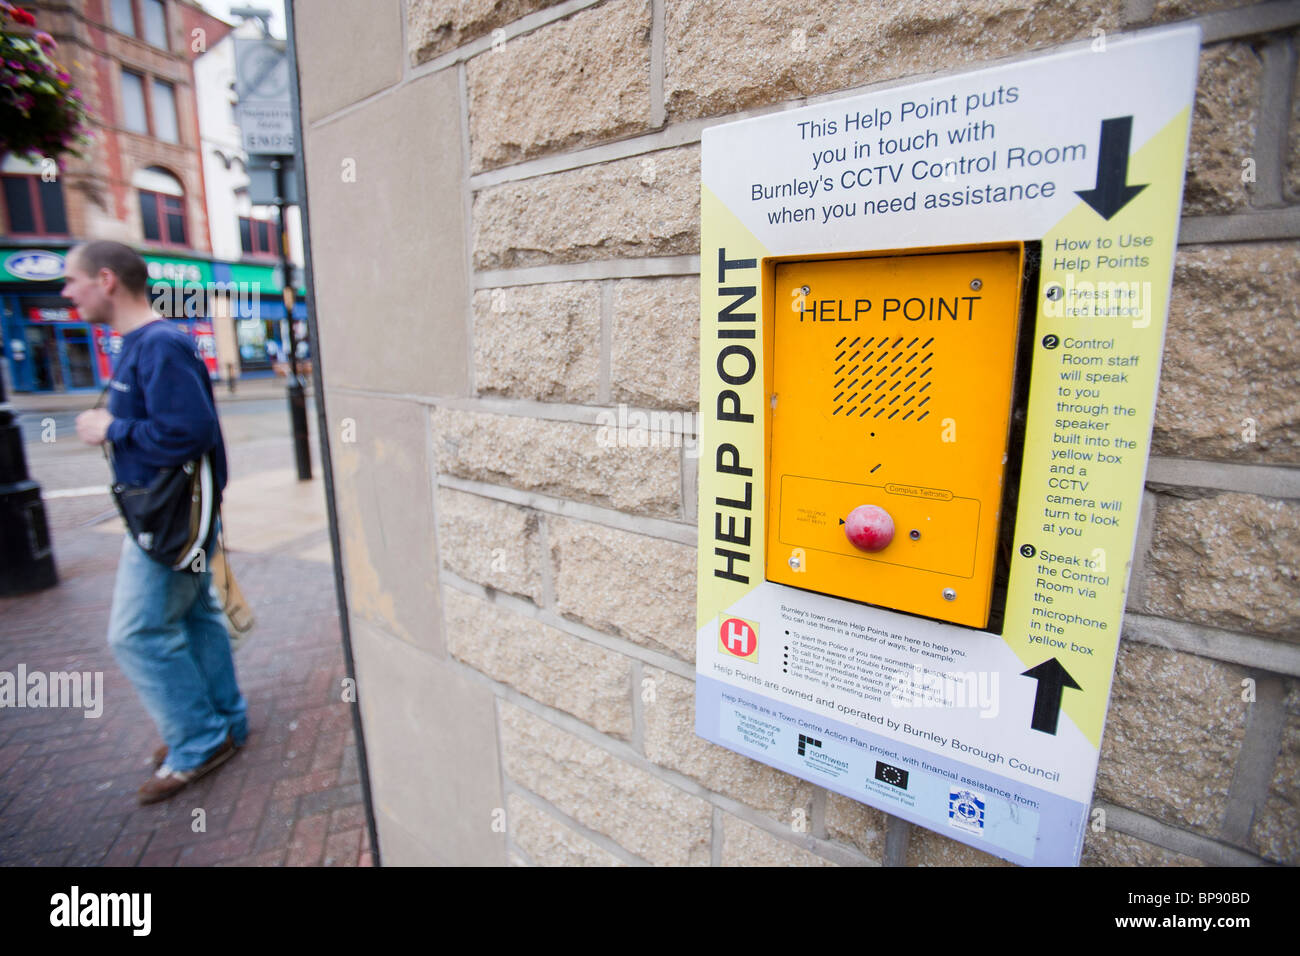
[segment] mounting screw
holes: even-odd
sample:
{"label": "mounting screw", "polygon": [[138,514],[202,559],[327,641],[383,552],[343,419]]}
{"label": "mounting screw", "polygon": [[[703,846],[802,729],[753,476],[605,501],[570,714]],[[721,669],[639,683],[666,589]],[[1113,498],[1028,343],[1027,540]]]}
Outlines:
{"label": "mounting screw", "polygon": [[975,291],[981,290],[982,286],[982,280],[977,278],[970,281],[970,288]]}
{"label": "mounting screw", "polygon": [[799,570],[801,563],[799,558],[795,556],[791,556],[788,560],[789,566],[794,570]]}
{"label": "mounting screw", "polygon": [[921,536],[921,532],[917,529],[913,529],[909,532],[909,536],[913,541],[918,540]]}
{"label": "mounting screw", "polygon": [[950,602],[955,600],[957,595],[955,590],[951,588],[945,588],[942,593],[942,595],[945,600]]}
{"label": "mounting screw", "polygon": [[801,290],[802,294],[806,295],[810,293],[810,287],[807,285],[802,285]]}

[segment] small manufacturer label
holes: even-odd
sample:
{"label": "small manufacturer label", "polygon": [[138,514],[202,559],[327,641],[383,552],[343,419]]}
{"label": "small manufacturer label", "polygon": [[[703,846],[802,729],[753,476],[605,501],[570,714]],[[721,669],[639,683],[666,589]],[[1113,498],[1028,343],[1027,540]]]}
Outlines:
{"label": "small manufacturer label", "polygon": [[889,483],[884,486],[887,493],[933,500],[949,501],[953,498],[952,492],[945,490],[918,486]]}

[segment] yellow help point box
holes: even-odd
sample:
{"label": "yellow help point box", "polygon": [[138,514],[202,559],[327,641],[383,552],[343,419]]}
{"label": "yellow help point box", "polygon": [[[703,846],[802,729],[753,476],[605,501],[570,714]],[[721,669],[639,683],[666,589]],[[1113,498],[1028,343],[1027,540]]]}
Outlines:
{"label": "yellow help point box", "polygon": [[[988,622],[1012,402],[1023,252],[1018,248],[991,251],[780,262],[775,268],[776,302],[790,301],[791,309],[774,308],[772,328],[773,362],[766,568],[768,580],[876,605],[981,627]],[[893,539],[875,551],[855,547],[845,530],[851,511],[865,504],[880,508],[890,517]]]}

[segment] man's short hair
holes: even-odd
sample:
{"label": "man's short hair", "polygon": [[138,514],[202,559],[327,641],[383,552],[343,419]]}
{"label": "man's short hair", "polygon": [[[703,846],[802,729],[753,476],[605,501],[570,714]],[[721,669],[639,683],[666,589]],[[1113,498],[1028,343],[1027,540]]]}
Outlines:
{"label": "man's short hair", "polygon": [[147,265],[143,258],[134,250],[122,243],[108,240],[96,240],[81,245],[72,250],[77,262],[84,271],[93,277],[103,269],[107,269],[115,274],[123,287],[129,294],[137,297],[145,295],[148,280]]}

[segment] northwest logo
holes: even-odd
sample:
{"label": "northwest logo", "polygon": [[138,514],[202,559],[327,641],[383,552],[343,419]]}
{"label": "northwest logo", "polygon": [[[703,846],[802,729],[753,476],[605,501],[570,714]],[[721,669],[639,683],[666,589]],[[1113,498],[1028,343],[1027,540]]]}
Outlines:
{"label": "northwest logo", "polygon": [[735,617],[723,620],[719,633],[719,649],[724,653],[745,660],[757,662],[758,636],[757,624]]}

